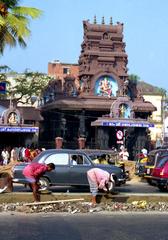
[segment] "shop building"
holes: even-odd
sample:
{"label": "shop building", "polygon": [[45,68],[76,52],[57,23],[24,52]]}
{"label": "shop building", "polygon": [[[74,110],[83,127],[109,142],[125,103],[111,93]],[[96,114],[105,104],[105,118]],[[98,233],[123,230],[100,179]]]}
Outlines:
{"label": "shop building", "polygon": [[39,137],[39,122],[43,120],[39,110],[33,107],[17,107],[15,101],[11,102],[10,100],[0,100],[0,150],[4,147],[23,146],[28,146],[34,145],[34,146],[38,145]]}

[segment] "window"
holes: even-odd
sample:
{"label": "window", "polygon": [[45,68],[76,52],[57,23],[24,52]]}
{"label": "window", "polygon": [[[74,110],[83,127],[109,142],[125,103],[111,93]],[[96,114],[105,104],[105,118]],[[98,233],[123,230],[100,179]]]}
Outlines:
{"label": "window", "polygon": [[66,67],[64,67],[63,70],[63,74],[70,74],[70,68]]}
{"label": "window", "polygon": [[56,153],[58,154],[53,154],[49,156],[48,157],[45,161],[45,164],[52,163],[54,163],[56,165],[68,165],[68,158],[69,160],[68,154],[64,153]]}
{"label": "window", "polygon": [[86,156],[82,155],[75,155],[75,158],[74,157],[74,153],[71,157],[71,159],[75,159],[75,160],[76,162],[77,163],[72,165],[90,165],[90,163],[88,159],[87,160]]}
{"label": "window", "polygon": [[167,156],[162,159],[161,160],[158,164],[157,167],[163,167],[168,161],[168,157]]}

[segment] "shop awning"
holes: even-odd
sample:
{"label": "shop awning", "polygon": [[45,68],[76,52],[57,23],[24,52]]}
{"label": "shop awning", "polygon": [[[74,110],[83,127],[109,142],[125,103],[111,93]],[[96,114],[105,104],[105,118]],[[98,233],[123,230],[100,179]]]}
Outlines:
{"label": "shop awning", "polygon": [[95,121],[91,123],[91,126],[96,126],[113,127],[143,127],[145,128],[154,127],[154,124],[144,120],[127,119],[121,120],[114,120],[116,119],[112,120],[110,118],[110,120],[102,118],[100,118]]}

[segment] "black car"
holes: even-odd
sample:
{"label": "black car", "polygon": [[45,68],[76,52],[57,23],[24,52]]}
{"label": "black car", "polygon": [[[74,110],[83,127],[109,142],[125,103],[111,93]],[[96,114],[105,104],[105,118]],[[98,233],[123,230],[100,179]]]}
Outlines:
{"label": "black car", "polygon": [[[55,163],[55,170],[50,172],[46,172],[40,180],[41,188],[44,189],[48,189],[49,186],[56,185],[61,186],[59,185],[66,186],[88,186],[87,175],[87,171],[92,168],[96,167],[108,171],[111,175],[112,173],[114,178],[116,186],[125,183],[125,179],[124,175],[123,170],[116,166],[111,165],[95,164],[91,161],[90,157],[85,153],[79,150],[59,149],[49,149],[51,150],[46,150],[39,154],[33,161],[34,162],[45,163],[43,164],[51,163]],[[28,183],[22,173],[24,168],[28,163],[20,163],[14,167],[13,172],[13,182],[22,183]],[[76,162],[74,164],[74,160],[71,159],[76,159]]]}

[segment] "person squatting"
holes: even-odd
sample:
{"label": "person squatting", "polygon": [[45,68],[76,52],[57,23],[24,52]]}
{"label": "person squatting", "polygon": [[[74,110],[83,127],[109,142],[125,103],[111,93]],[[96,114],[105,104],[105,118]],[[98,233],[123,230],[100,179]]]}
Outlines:
{"label": "person squatting", "polygon": [[98,202],[96,202],[96,197],[98,193],[99,188],[100,189],[106,192],[109,192],[114,186],[114,180],[112,174],[111,174],[104,170],[97,168],[93,168],[87,171],[87,178],[89,183],[91,195],[92,195],[92,200],[91,198],[92,205],[94,205]]}

